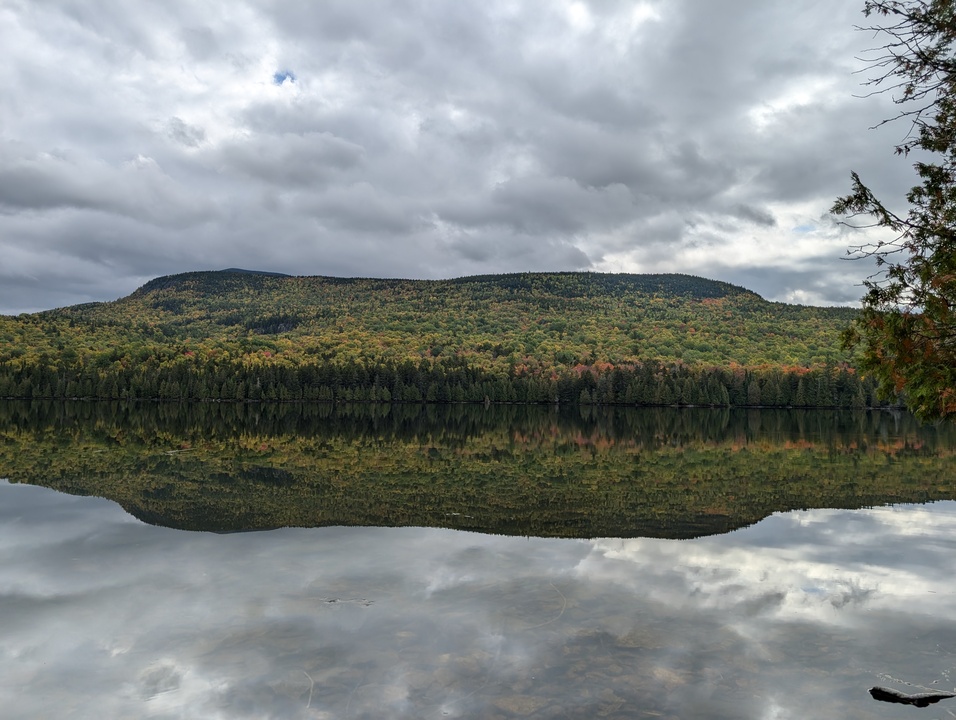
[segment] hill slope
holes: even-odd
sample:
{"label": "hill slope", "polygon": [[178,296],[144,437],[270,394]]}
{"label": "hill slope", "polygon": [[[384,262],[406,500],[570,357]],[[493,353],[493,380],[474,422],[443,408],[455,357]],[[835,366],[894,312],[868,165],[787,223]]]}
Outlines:
{"label": "hill slope", "polygon": [[154,279],[129,296],[113,303],[67,308],[42,314],[43,320],[71,320],[75,327],[110,327],[127,338],[208,341],[273,347],[274,352],[291,352],[280,341],[295,340],[300,349],[344,360],[351,357],[404,359],[457,352],[484,366],[501,357],[559,364],[600,361],[620,363],[644,358],[720,364],[806,364],[842,359],[837,335],[855,314],[851,309],[804,307],[770,303],[744,288],[684,275],[605,275],[584,273],[496,275],[436,281],[288,277],[225,271],[175,275]]}
{"label": "hill slope", "polygon": [[611,369],[658,363],[700,367],[762,366],[781,369],[839,363],[848,360],[839,345],[839,334],[855,315],[852,309],[807,307],[768,302],[742,287],[685,275],[610,275],[590,273],[532,273],[470,277],[437,281],[286,276],[235,270],[188,273],[157,278],[119,301],[74,306],[32,315],[0,318],[0,383],[5,369],[7,383],[0,394],[23,396],[26,381],[34,395],[49,382],[51,395],[58,396],[57,383],[70,375],[91,375],[106,390],[88,389],[87,394],[113,393],[108,376],[116,376],[118,394],[136,367],[233,363],[248,368],[340,367],[357,364],[365,368],[413,363],[423,372],[435,367],[458,368],[462,377],[449,379],[449,386],[522,377],[552,380],[587,369],[595,376]]}

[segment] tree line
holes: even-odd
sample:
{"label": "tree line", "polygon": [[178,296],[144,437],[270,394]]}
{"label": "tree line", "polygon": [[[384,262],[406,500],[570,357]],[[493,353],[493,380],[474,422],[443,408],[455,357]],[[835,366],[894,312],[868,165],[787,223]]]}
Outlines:
{"label": "tree line", "polygon": [[95,363],[43,362],[0,365],[0,397],[23,399],[87,399],[261,402],[484,403],[515,403],[587,405],[758,407],[877,407],[888,404],[877,397],[875,382],[861,377],[847,364],[830,364],[811,367],[721,367],[647,361],[624,365],[606,363],[582,364],[548,375],[524,372],[515,366],[505,375],[477,367],[458,357],[396,362],[362,362],[252,363],[238,359],[193,357],[186,353],[174,361],[153,357],[134,362]]}

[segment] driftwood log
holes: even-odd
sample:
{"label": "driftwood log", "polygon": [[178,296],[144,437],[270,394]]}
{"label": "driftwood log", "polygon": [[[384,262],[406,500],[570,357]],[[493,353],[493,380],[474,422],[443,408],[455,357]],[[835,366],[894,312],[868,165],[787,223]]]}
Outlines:
{"label": "driftwood log", "polygon": [[952,692],[932,692],[912,694],[907,694],[891,689],[877,686],[870,688],[869,692],[872,697],[879,701],[911,705],[918,707],[926,707],[942,700],[956,697],[956,693]]}

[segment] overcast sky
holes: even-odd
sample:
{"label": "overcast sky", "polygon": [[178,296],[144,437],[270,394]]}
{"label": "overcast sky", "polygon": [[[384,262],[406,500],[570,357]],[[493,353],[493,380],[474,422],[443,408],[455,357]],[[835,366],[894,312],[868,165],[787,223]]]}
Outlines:
{"label": "overcast sky", "polygon": [[3,0],[0,6],[0,277],[0,314],[121,297],[155,275],[236,267],[309,275],[445,278],[479,273],[557,270],[690,273],[744,285],[771,299],[812,304],[853,303],[869,268],[841,259],[856,240],[828,219],[827,210],[856,169],[891,205],[915,180],[910,166],[891,152],[906,127],[868,128],[894,112],[887,96],[862,99],[859,53],[875,41],[853,26],[864,22],[861,0],[665,0],[646,2],[538,0],[322,0],[171,0],[131,3],[115,0]]}

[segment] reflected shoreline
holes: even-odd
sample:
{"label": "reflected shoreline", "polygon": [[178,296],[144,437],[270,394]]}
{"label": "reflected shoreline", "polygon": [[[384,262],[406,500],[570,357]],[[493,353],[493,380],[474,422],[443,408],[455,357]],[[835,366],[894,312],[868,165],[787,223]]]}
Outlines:
{"label": "reflected shoreline", "polygon": [[814,507],[859,507],[956,499],[956,428],[921,425],[909,415],[881,411],[763,410],[518,406],[177,403],[63,402],[0,402],[0,477],[77,494],[108,497],[145,522],[180,529],[231,532],[291,526],[310,527],[337,525],[442,527],[508,535],[554,537],[642,537],[688,538],[723,533],[752,524],[775,512]]}

